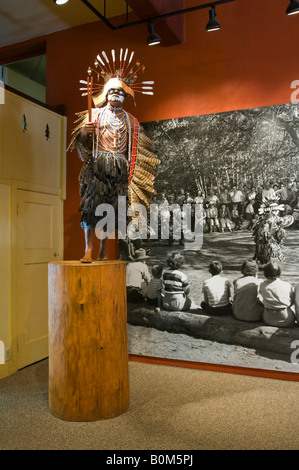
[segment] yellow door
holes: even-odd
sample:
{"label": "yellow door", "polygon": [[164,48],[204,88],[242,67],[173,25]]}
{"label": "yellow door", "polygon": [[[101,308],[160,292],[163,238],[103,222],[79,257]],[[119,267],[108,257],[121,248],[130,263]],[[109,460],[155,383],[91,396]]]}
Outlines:
{"label": "yellow door", "polygon": [[17,189],[16,244],[16,269],[15,296],[17,335],[18,361],[18,369],[45,358],[48,356],[48,265],[50,261],[62,259],[62,203],[58,195]]}

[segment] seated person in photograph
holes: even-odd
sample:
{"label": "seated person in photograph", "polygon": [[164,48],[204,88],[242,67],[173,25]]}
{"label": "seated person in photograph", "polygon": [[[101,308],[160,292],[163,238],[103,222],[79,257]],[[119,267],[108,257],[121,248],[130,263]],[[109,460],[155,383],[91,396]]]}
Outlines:
{"label": "seated person in photograph", "polygon": [[231,222],[230,218],[231,216],[228,206],[224,204],[222,204],[219,209],[219,216],[221,231],[224,232],[225,230],[226,229],[231,232],[232,231]]}
{"label": "seated person in photograph", "polygon": [[266,325],[278,327],[293,327],[296,319],[292,306],[294,302],[294,290],[290,283],[280,280],[281,268],[277,262],[274,261],[267,264],[264,269],[264,275],[266,279],[260,284],[259,293],[260,299],[264,305],[263,316],[263,320]]}
{"label": "seated person in photograph", "polygon": [[248,260],[243,263],[241,270],[243,276],[233,282],[234,288],[233,313],[236,319],[244,321],[253,321],[257,322],[262,320],[263,310],[263,305],[258,298],[259,286],[262,281],[257,278],[258,266],[254,260]]}
{"label": "seated person in photograph", "polygon": [[153,305],[160,308],[161,304],[162,279],[163,265],[157,265],[152,268],[152,277],[150,281],[149,282],[147,290],[147,300],[150,305]]}
{"label": "seated person in photograph", "polygon": [[220,204],[224,204],[228,207],[230,207],[231,201],[231,199],[228,188],[226,187],[225,186],[221,192],[220,190],[219,201]]}
{"label": "seated person in photograph", "polygon": [[192,197],[191,197],[189,192],[186,192],[185,201],[184,199],[184,204],[192,204],[194,201]]}
{"label": "seated person in photograph", "polygon": [[283,204],[285,204],[287,200],[287,189],[284,183],[280,183],[280,188],[275,191],[276,196],[280,197],[279,198],[279,202]]}
{"label": "seated person in photograph", "polygon": [[140,248],[141,249],[135,251],[135,256],[134,261],[128,263],[126,269],[127,302],[135,303],[142,302],[145,300],[147,293],[147,288],[151,278],[148,267],[146,264],[146,261],[149,257],[144,249]]}
{"label": "seated person in photograph", "polygon": [[262,191],[262,196],[263,200],[266,200],[271,201],[276,199],[276,194],[274,189],[271,185],[271,183],[267,181],[266,183],[265,181],[264,187]]}
{"label": "seated person in photograph", "polygon": [[195,203],[193,204],[199,204],[203,205],[204,201],[203,191],[202,190],[198,190],[196,197],[195,197],[193,202]]}
{"label": "seated person in photograph", "polygon": [[253,204],[253,200],[250,199],[246,205],[244,213],[244,216],[247,221],[249,221],[248,226],[247,224],[247,229],[251,229],[253,226],[254,221],[255,217],[255,213]]}
{"label": "seated person in photograph", "polygon": [[299,226],[299,201],[298,201],[292,213],[292,215],[294,219],[294,228],[298,230]]}
{"label": "seated person in photograph", "polygon": [[285,202],[288,207],[289,213],[295,207],[296,203],[296,194],[293,189],[291,183],[288,183],[287,186],[287,198]]}
{"label": "seated person in photograph", "polygon": [[253,205],[255,213],[257,214],[259,209],[262,205],[263,203],[263,199],[262,194],[263,188],[260,186],[258,186],[256,192],[255,197]]}
{"label": "seated person in photograph", "polygon": [[231,215],[231,219],[234,223],[235,225],[234,230],[239,230],[241,227],[243,218],[240,216],[239,210],[237,204],[234,204],[233,207]]}
{"label": "seated person in photograph", "polygon": [[180,188],[180,190],[176,198],[176,203],[177,203],[182,207],[184,203],[186,195],[185,194],[185,190],[182,188]]}
{"label": "seated person in photograph", "polygon": [[295,287],[294,298],[295,311],[297,320],[297,323],[299,323],[299,285],[298,283]]}
{"label": "seated person in photograph", "polygon": [[232,313],[232,283],[228,278],[221,276],[222,271],[222,267],[221,263],[217,261],[212,261],[209,266],[209,272],[212,276],[209,280],[204,281],[202,291],[204,296],[204,300],[201,304],[202,309],[208,314],[217,315],[224,315]]}
{"label": "seated person in photograph", "polygon": [[237,205],[238,210],[241,215],[242,208],[242,204],[244,201],[244,195],[241,190],[236,186],[238,185],[233,185],[232,189],[229,193],[231,200],[232,207],[230,208],[232,209],[234,205]]}
{"label": "seated person in photograph", "polygon": [[190,290],[186,274],[180,270],[184,261],[184,257],[178,252],[173,252],[168,255],[167,260],[168,268],[163,272],[162,279],[162,307],[168,310],[176,310],[183,311],[187,310],[191,307],[192,301],[189,295]]}
{"label": "seated person in photograph", "polygon": [[209,203],[211,205],[215,205],[217,207],[219,203],[219,199],[217,195],[215,194],[213,189],[209,189],[207,197],[205,199],[205,203]]}
{"label": "seated person in photograph", "polygon": [[213,233],[212,232],[217,230],[218,232],[220,229],[220,225],[218,217],[218,210],[215,204],[208,202],[205,205],[206,220],[208,227],[208,229],[209,233]]}

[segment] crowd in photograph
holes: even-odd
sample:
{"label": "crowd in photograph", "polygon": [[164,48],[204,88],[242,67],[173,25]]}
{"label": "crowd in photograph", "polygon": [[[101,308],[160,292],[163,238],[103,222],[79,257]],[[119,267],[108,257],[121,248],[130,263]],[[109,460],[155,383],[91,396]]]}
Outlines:
{"label": "crowd in photograph", "polygon": [[127,266],[127,301],[133,303],[145,302],[150,306],[155,306],[158,311],[162,308],[167,311],[189,311],[210,315],[232,315],[238,320],[250,322],[263,322],[266,326],[287,327],[299,326],[299,284],[294,286],[290,283],[281,279],[281,267],[275,260],[264,266],[262,279],[258,277],[258,267],[255,260],[245,260],[240,268],[241,275],[231,282],[224,274],[221,263],[217,260],[211,262],[206,276],[201,286],[203,299],[200,305],[196,305],[193,299],[187,276],[183,269],[184,257],[179,250],[168,253],[165,265],[160,264],[152,267],[151,272],[147,265],[147,261],[149,257],[144,249],[140,248],[135,253],[135,261],[129,262]]}
{"label": "crowd in photograph", "polygon": [[294,219],[293,228],[299,228],[299,183],[293,178],[288,178],[283,182],[267,181],[262,185],[255,187],[250,187],[246,184],[240,185],[224,186],[221,188],[216,188],[212,187],[206,191],[206,194],[200,189],[195,196],[182,188],[176,193],[167,194],[162,192],[156,199],[155,203],[162,204],[166,211],[167,207],[177,203],[183,211],[184,205],[191,205],[191,215],[195,213],[194,209],[196,204],[200,204],[202,207],[204,231],[208,233],[229,231],[230,232],[243,229],[252,229],[254,223],[265,200],[275,200],[280,204],[281,208],[280,215],[292,215]]}

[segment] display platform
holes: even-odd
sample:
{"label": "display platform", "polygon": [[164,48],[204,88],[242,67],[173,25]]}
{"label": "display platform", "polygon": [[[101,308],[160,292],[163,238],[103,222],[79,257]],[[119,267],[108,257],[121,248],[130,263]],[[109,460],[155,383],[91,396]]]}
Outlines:
{"label": "display platform", "polygon": [[129,405],[128,343],[127,338],[126,270],[126,262],[117,261],[96,261],[86,264],[76,261],[65,261],[49,263],[48,270],[49,314],[49,407],[51,412],[59,418],[72,421],[94,421],[116,417],[126,411]]}

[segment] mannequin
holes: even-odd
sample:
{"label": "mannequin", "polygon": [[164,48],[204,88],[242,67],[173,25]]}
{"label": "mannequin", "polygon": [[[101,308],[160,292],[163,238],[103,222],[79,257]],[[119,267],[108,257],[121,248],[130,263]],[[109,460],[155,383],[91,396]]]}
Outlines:
{"label": "mannequin", "polygon": [[[124,75],[128,67],[122,57],[122,50],[120,56],[120,66],[116,70],[115,61],[115,52],[111,50],[113,59],[113,70],[111,69],[108,57],[102,52],[109,66],[105,66],[104,60],[98,55],[104,77],[105,84],[95,86],[91,80],[86,81],[89,108],[88,112],[80,113],[79,124],[73,133],[73,137],[70,147],[76,148],[80,159],[84,162],[79,177],[81,203],[79,209],[81,213],[81,225],[84,230],[85,242],[85,250],[81,263],[91,263],[94,243],[96,225],[101,218],[95,215],[96,209],[100,204],[108,204],[112,206],[115,212],[115,227],[117,224],[118,196],[126,196],[130,205],[142,203],[149,209],[151,196],[155,194],[154,185],[154,179],[156,175],[156,167],[160,162],[152,151],[153,143],[146,135],[135,117],[125,111],[122,105],[128,95],[135,101],[133,85],[137,77],[137,73],[140,63],[136,63],[137,71],[132,68]],[[97,260],[107,260],[107,239],[106,234],[100,236],[100,249]],[[101,94],[92,94],[101,88]],[[139,84],[137,90],[142,89]],[[93,100],[94,107],[90,107]],[[93,72],[89,69],[89,75]],[[146,91],[145,94],[153,94]]]}
{"label": "mannequin", "polygon": [[[93,156],[94,160],[94,167],[97,166],[97,160],[102,159],[112,158],[117,161],[119,165],[116,177],[112,175],[106,175],[113,186],[112,194],[109,198],[109,192],[106,184],[104,190],[107,196],[101,199],[101,202],[111,203],[114,207],[117,202],[114,189],[117,185],[117,195],[126,195],[127,191],[128,175],[128,166],[127,161],[129,136],[128,135],[133,124],[130,116],[125,116],[125,112],[121,107],[126,95],[122,89],[113,89],[108,92],[107,98],[108,104],[102,109],[100,114],[103,121],[93,122],[88,122],[79,135],[79,143],[84,146],[89,147],[91,142],[96,143],[96,155]],[[83,211],[81,224],[84,230],[85,240],[85,252],[80,262],[89,263],[92,261],[92,256],[95,233],[96,217],[92,217],[92,220],[88,222],[88,218]],[[85,187],[85,192],[82,191],[82,187],[86,178],[89,178],[89,171],[85,172],[83,167],[80,176],[81,191],[82,201],[80,206],[82,211],[84,202],[90,197],[86,193],[88,186]],[[98,260],[107,260],[107,236],[100,239],[100,248]],[[127,118],[131,121],[128,130],[126,122]],[[113,163],[114,171],[116,162]],[[119,175],[120,170],[123,174]],[[101,167],[103,162],[100,162]]]}

